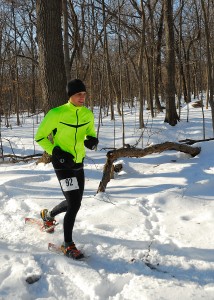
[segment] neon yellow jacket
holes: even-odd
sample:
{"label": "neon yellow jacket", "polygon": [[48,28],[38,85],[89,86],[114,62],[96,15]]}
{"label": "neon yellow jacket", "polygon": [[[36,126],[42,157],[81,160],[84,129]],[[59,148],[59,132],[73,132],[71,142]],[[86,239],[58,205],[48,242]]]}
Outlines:
{"label": "neon yellow jacket", "polygon": [[[35,136],[35,140],[47,153],[51,155],[52,151],[55,146],[59,146],[63,150],[72,154],[76,163],[81,163],[85,155],[84,139],[88,136],[96,137],[96,134],[94,124],[94,116],[92,112],[87,108],[83,106],[79,107],[74,106],[72,103],[68,102],[68,103],[52,109],[47,113],[40,125]],[[51,133],[55,144],[52,144],[48,137]]]}

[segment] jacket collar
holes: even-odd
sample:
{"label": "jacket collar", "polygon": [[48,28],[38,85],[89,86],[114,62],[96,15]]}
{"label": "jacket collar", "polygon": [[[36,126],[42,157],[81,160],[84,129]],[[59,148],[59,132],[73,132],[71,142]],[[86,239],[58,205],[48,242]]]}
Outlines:
{"label": "jacket collar", "polygon": [[67,105],[69,108],[70,109],[74,111],[76,111],[82,109],[83,106],[76,106],[72,103],[69,101],[68,101]]}

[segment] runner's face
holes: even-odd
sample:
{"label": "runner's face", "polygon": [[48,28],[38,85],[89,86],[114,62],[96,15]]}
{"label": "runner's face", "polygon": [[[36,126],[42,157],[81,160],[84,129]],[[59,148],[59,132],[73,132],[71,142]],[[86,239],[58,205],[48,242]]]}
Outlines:
{"label": "runner's face", "polygon": [[78,93],[77,93],[71,96],[69,100],[70,102],[76,106],[83,106],[83,105],[85,101],[86,96],[86,92],[80,92]]}

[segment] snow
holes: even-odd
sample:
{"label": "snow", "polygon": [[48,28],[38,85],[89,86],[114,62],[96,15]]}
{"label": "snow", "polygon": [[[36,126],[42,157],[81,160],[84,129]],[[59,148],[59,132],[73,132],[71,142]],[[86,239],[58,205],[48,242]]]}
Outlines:
{"label": "snow", "polygon": [[[121,147],[122,126],[120,117],[116,115],[116,122],[111,121],[108,116],[103,119],[99,137],[100,143],[96,152],[88,151],[85,161],[86,186],[81,208],[77,217],[74,233],[75,243],[88,257],[83,261],[75,261],[63,256],[49,252],[47,248],[48,241],[61,245],[63,237],[63,214],[57,216],[57,220],[60,224],[56,227],[54,234],[43,233],[35,226],[25,225],[24,217],[39,217],[40,210],[44,208],[50,209],[64,199],[51,164],[38,164],[34,161],[14,163],[1,162],[0,170],[0,299],[19,299],[23,300],[44,299],[112,300],[203,299],[214,299],[214,246],[213,227],[214,211],[213,180],[214,168],[213,155],[214,141],[203,142],[192,145],[201,148],[201,153],[195,157],[176,151],[166,151],[139,158],[121,158],[118,162],[122,163],[124,169],[109,182],[105,193],[96,194],[101,178],[108,148],[114,147],[113,138],[115,125],[116,147]],[[137,108],[131,112],[126,106],[125,113],[126,143],[134,145],[143,134],[143,147],[154,144],[185,139],[203,139],[202,116],[201,109],[189,106],[189,122],[186,122],[187,108],[182,107],[181,120],[177,126],[172,127],[164,122],[164,112],[152,120],[148,111],[145,111],[146,128],[141,132],[137,123],[138,117]],[[24,117],[24,123],[21,128],[15,125],[15,119],[11,118],[11,129],[1,125],[3,143],[5,154],[13,152],[17,155],[25,155],[42,152],[41,148],[33,143],[33,137],[37,126],[36,119]],[[210,108],[205,113],[205,126],[206,138],[213,138]],[[36,279],[36,283],[30,284],[25,280],[31,277]],[[142,147],[142,141],[137,146]],[[97,111],[95,113],[98,124]]]}

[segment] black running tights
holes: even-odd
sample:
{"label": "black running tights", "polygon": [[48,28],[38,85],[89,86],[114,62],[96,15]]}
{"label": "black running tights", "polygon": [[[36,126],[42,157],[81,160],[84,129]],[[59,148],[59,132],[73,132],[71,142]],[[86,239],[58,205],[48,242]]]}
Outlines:
{"label": "black running tights", "polygon": [[66,200],[60,203],[51,210],[51,216],[54,217],[62,212],[66,212],[64,218],[64,224],[63,222],[64,230],[64,242],[69,243],[73,241],[72,234],[76,216],[80,208],[84,189],[85,180],[84,171],[82,167],[81,169],[77,170],[69,169],[71,170],[61,169],[55,169],[55,172],[58,179],[64,196]]}

